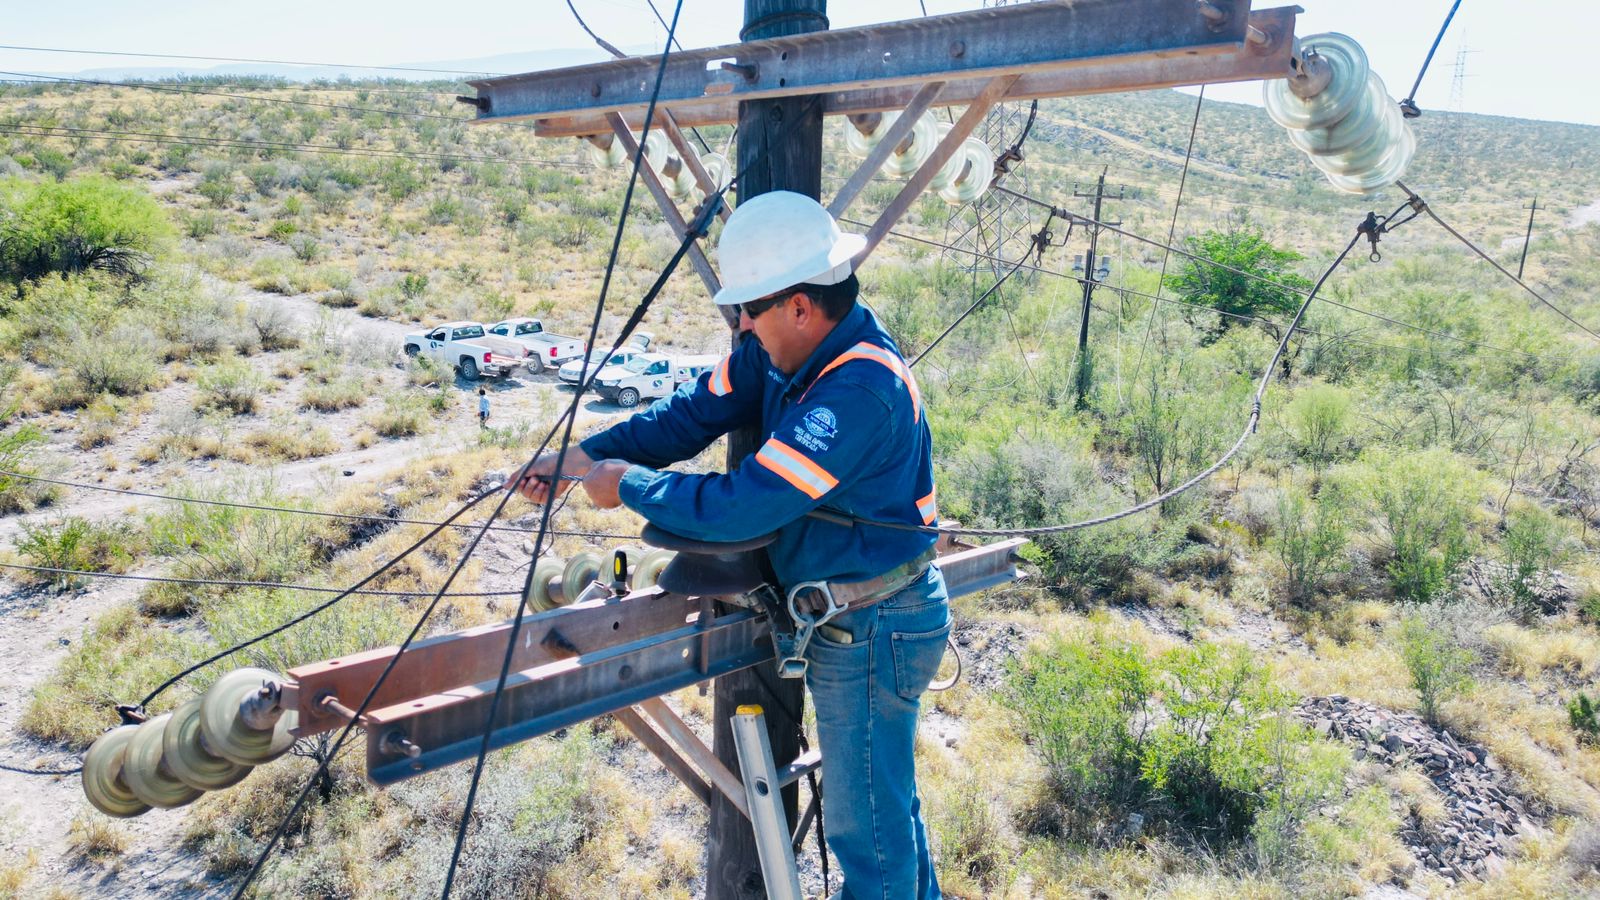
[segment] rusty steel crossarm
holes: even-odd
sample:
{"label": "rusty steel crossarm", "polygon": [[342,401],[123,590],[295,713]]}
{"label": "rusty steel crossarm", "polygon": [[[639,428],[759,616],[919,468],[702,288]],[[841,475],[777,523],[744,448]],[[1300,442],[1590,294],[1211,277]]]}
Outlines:
{"label": "rusty steel crossarm", "polygon": [[[701,642],[702,629],[693,625],[511,674],[504,687],[490,738],[491,750],[504,747],[692,685],[703,679],[693,658]],[[497,680],[491,679],[371,711],[364,717],[369,781],[381,786],[477,756]],[[753,611],[741,610],[719,618],[704,631],[713,661],[708,667],[712,678],[753,665],[773,655],[766,621]],[[416,759],[386,751],[401,736],[423,749]]]}
{"label": "rusty steel crossarm", "polygon": [[[664,218],[680,241],[688,234],[688,225],[656,172],[645,159],[639,162],[640,177],[656,201]],[[714,296],[720,289],[720,281],[698,242],[690,244],[687,255],[691,264],[709,292]],[[616,137],[622,144],[630,160],[639,154],[639,143],[618,114],[612,112],[607,118]],[[719,307],[725,319],[729,316],[729,309]],[[736,325],[736,319],[730,325]]]}
{"label": "rusty steel crossarm", "polygon": [[[711,179],[699,156],[685,136],[670,111],[661,110],[661,127],[685,164],[695,178],[703,194],[710,196],[716,192],[717,186]],[[718,218],[725,222],[731,213],[728,203],[723,203],[718,210]]]}
{"label": "rusty steel crossarm", "polygon": [[[568,606],[525,619],[516,664],[521,668],[508,680],[491,746],[502,747],[771,659],[774,653],[766,618],[744,609],[700,623],[699,600],[650,589],[624,598]],[[420,650],[440,664],[463,659],[476,659],[477,680],[461,679],[426,690],[389,693],[389,703],[375,706],[361,719],[368,738],[368,778],[382,786],[475,756],[492,695],[509,622],[425,641],[402,656],[402,662]],[[942,556],[938,562],[953,598],[1019,579],[1015,553],[1026,541],[1014,539]],[[417,760],[384,750],[401,736],[423,749]],[[393,647],[359,660],[370,685],[374,661]],[[318,666],[292,670],[292,679],[320,673]],[[414,686],[421,677],[414,662],[406,672]],[[633,617],[649,619],[649,625],[622,624]]]}
{"label": "rusty steel crossarm", "polygon": [[[567,647],[615,644],[669,631],[697,618],[700,601],[651,588],[622,597],[588,601],[525,617],[512,663],[517,671],[572,655]],[[507,620],[425,639],[411,646],[401,657],[369,707],[375,709],[496,677],[513,622]],[[319,700],[330,695],[347,707],[357,707],[398,650],[391,645],[290,669],[281,700],[285,708],[298,711],[297,737],[306,737],[344,726],[346,720],[320,707]]]}
{"label": "rusty steel crossarm", "polygon": [[[1079,92],[1051,77],[1108,67],[1117,73],[1118,87],[1097,83],[1089,92],[1286,76],[1295,6],[1274,10],[1276,17],[1251,15],[1250,0],[1230,0],[1228,17],[1219,25],[1208,20],[1194,0],[1079,0],[1073,3],[1018,4],[853,28],[823,31],[682,52],[668,57],[658,104],[672,111],[680,127],[734,123],[739,101],[823,93],[829,115],[897,108],[891,103],[872,107],[873,97],[902,87],[907,97],[926,80],[950,81],[940,103],[959,103],[994,76],[1023,75],[1005,100]],[[648,102],[659,57],[648,56],[472,81],[480,101],[477,122],[531,118],[539,135],[558,136],[605,133],[605,114],[617,111],[635,128]],[[1142,63],[1215,56],[1229,58],[1218,67],[1146,69]],[[1276,61],[1269,74],[1235,72],[1257,58]],[[1259,43],[1250,28],[1267,38]]]}

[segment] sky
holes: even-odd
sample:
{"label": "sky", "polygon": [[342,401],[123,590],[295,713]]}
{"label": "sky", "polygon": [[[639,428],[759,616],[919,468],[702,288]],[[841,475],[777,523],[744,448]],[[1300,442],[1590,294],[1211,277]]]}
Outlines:
{"label": "sky", "polygon": [[[417,64],[537,50],[590,49],[594,45],[573,20],[563,0],[478,0],[461,8],[403,0],[276,0],[270,5],[209,0],[86,0],[65,4],[9,1],[0,43],[42,47],[264,58],[352,64]],[[1600,30],[1600,4],[1592,0],[1464,0],[1416,97],[1421,107],[1600,125],[1600,103],[1583,68]],[[1300,0],[1299,36],[1338,30],[1358,39],[1394,98],[1406,95],[1451,0]],[[611,43],[631,49],[660,48],[664,33],[644,0],[573,0],[593,28]],[[685,0],[678,38],[689,48],[736,42],[744,0]],[[117,65],[169,65],[173,62],[0,49],[0,71],[61,73]],[[921,16],[918,0],[834,1],[830,14],[835,29]],[[1208,98],[1259,104],[1260,84],[1209,87]],[[978,7],[982,0],[925,0],[929,13],[940,14]],[[1460,100],[1451,99],[1459,50],[1467,50]],[[672,0],[654,0],[664,15],[670,16]],[[1259,8],[1285,4],[1258,0]],[[200,71],[208,63],[182,63]]]}

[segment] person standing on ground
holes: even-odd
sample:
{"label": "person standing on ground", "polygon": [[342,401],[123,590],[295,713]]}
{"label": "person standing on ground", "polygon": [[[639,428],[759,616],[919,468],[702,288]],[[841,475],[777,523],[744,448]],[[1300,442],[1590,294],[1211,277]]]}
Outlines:
{"label": "person standing on ground", "polygon": [[[866,245],[861,235],[845,234],[815,199],[779,190],[743,201],[725,226],[717,253],[724,281],[714,302],[739,308],[740,343],[730,356],[690,385],[567,451],[561,474],[580,475],[587,494],[601,509],[625,505],[662,529],[699,541],[737,541],[777,531],[766,551],[781,590],[808,581],[827,581],[838,596],[860,596],[809,641],[807,683],[813,697],[828,793],[828,843],[844,871],[844,898],[939,898],[915,781],[913,748],[920,698],[936,673],[950,628],[947,590],[934,558],[935,534],[921,530],[838,524],[805,515],[818,508],[874,521],[922,527],[936,522],[930,431],[915,380],[893,340],[875,316],[856,302],[859,286],[851,259]],[[764,430],[766,443],[727,474],[685,474],[662,468],[694,457],[727,432],[753,424]],[[547,499],[557,455],[546,451],[518,475],[519,489],[532,501]]]}
{"label": "person standing on ground", "polygon": [[480,387],[478,390],[478,415],[480,428],[486,427],[490,413],[490,401],[487,395],[486,388]]}

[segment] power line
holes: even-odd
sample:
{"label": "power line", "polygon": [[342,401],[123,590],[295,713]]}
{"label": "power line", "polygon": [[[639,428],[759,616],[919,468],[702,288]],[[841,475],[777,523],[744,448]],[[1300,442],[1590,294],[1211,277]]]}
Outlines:
{"label": "power line", "polygon": [[[294,590],[315,593],[334,593],[342,596],[361,595],[411,598],[426,596],[433,596],[433,592],[345,589],[276,582],[184,578],[126,574],[7,563],[0,563],[0,568],[76,577],[87,577],[170,584]],[[483,598],[521,595],[516,591],[449,593],[444,596],[468,598]]]}
{"label": "power line", "polygon": [[[193,83],[215,87],[270,89],[307,93],[388,94],[402,96],[429,97],[453,97],[459,95],[459,91],[432,91],[362,86],[351,87],[331,85],[322,80],[306,82],[293,81],[277,76],[241,76],[231,79],[222,76],[202,75],[182,75],[164,78],[134,79],[105,83],[118,87],[138,87],[145,84],[170,84],[177,85]],[[26,79],[0,79],[0,84],[48,86],[39,80],[56,77],[40,74],[29,74]],[[384,79],[378,83],[391,84],[393,80]]]}
{"label": "power line", "polygon": [[[55,479],[0,469],[0,478],[11,478],[66,487],[167,501],[266,512],[281,513],[375,523],[435,526],[470,530],[481,526],[455,523],[448,520],[443,522],[372,515],[342,513],[260,504],[253,504],[165,494]],[[636,539],[636,535],[591,531],[551,531],[555,535],[597,538]],[[512,526],[491,526],[491,530],[520,533],[534,533],[537,529]]]}
{"label": "power line", "polygon": [[[1286,291],[1308,297],[1306,289],[1295,287],[1221,262],[1202,255],[1131,232],[1109,223],[1105,223],[1065,210],[1056,210],[1058,215],[1073,221],[1104,228],[1143,243],[1175,253],[1201,263]],[[1367,316],[1398,326],[1467,346],[1526,356],[1537,359],[1540,355],[1529,351],[1501,347],[1483,342],[1470,340],[1326,298],[1322,302],[1359,315]],[[1056,209],[1052,204],[996,185],[993,189],[1009,193],[1046,208]]]}
{"label": "power line", "polygon": [[1408,118],[1421,116],[1421,112],[1414,102],[1416,94],[1439,45],[1460,5],[1461,0],[1454,0],[1433,42],[1428,51],[1410,92],[1405,99],[1399,102],[1402,113]]}
{"label": "power line", "polygon": [[[1201,85],[1197,98],[1176,198],[1174,202],[1167,243],[1170,247],[1175,238],[1175,230],[1194,146],[1200,114],[1202,109],[1205,85]],[[1130,382],[1136,383],[1159,306],[1153,303],[1150,312]],[[1157,281],[1156,294],[1160,295],[1162,291],[1171,251],[1164,249],[1161,268]],[[1163,332],[1165,335],[1165,320],[1163,320]]]}
{"label": "power line", "polygon": [[1449,233],[1536,299],[1593,338],[1600,342],[1600,335],[1546,298],[1500,264],[1475,244],[1442,219],[1425,201],[1403,184],[1397,181],[1396,185],[1407,194],[1416,209],[1425,213]]}
{"label": "power line", "polygon": [[0,45],[0,49],[57,53],[168,59],[265,64],[331,68],[348,68],[374,70],[473,75],[502,75],[507,73],[416,67],[297,61],[266,59],[174,54],[56,48],[11,45]]}
{"label": "power line", "polygon": [[117,82],[20,72],[0,71],[0,75],[18,76],[56,82],[95,86],[120,87],[172,93],[220,97],[255,102],[323,108],[343,111],[400,116],[411,118],[443,120],[462,123],[471,122],[470,117],[385,109],[275,97],[256,96],[141,82]]}

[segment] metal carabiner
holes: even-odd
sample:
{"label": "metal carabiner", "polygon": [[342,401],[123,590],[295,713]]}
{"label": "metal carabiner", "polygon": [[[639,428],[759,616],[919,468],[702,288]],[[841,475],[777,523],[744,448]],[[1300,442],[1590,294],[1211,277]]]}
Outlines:
{"label": "metal carabiner", "polygon": [[[824,581],[810,581],[797,584],[788,591],[785,600],[787,612],[795,624],[795,633],[789,654],[780,654],[778,661],[779,676],[786,678],[799,678],[805,675],[808,667],[805,652],[817,627],[827,623],[848,608],[836,601],[828,584]],[[826,605],[820,615],[798,609],[796,602],[797,597],[806,590],[816,590],[826,599]]]}

